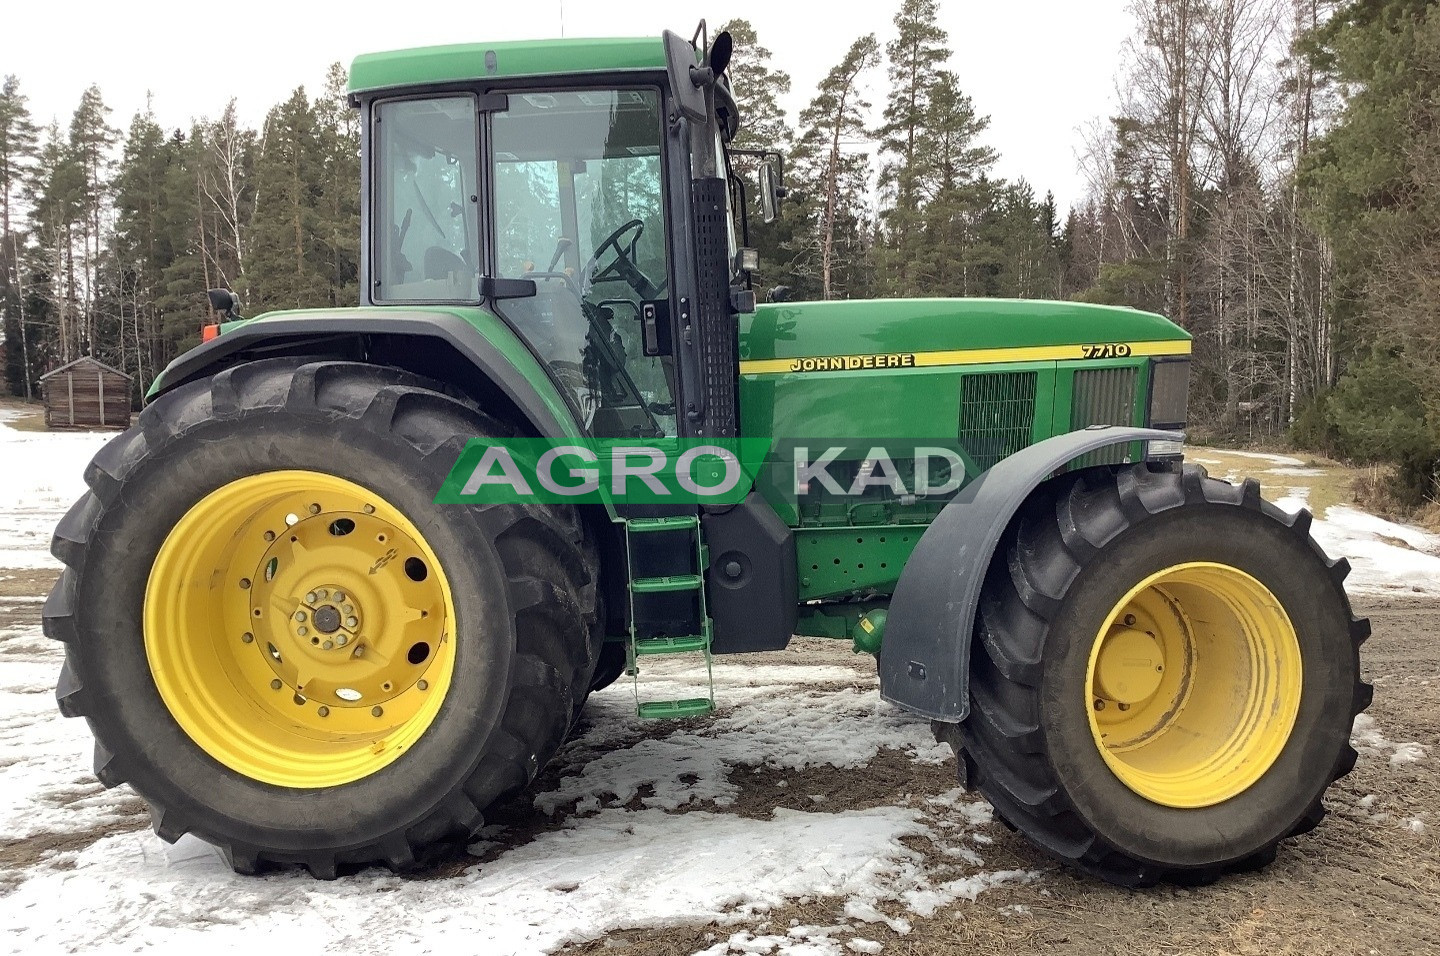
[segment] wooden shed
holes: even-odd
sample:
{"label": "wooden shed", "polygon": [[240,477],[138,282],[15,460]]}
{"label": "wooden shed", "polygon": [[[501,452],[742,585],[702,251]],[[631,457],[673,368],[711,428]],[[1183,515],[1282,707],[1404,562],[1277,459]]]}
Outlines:
{"label": "wooden shed", "polygon": [[128,428],[130,423],[131,411],[132,377],[89,357],[83,357],[47,373],[40,378],[41,396],[44,404],[46,427],[51,428]]}

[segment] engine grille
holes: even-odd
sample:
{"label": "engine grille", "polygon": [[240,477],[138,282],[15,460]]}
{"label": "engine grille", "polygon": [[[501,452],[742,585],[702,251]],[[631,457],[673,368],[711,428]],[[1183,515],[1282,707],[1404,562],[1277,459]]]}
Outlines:
{"label": "engine grille", "polygon": [[1035,372],[978,373],[963,377],[961,387],[960,424],[959,438],[961,446],[970,457],[977,474],[1032,443],[1035,412],[1037,377]]}
{"label": "engine grille", "polygon": [[[1131,425],[1134,421],[1134,410],[1138,369],[1131,367],[1084,369],[1074,372],[1070,431],[1080,430],[1092,425]],[[1078,459],[1072,467],[1089,467],[1123,462],[1131,447],[1123,443],[1105,448]]]}

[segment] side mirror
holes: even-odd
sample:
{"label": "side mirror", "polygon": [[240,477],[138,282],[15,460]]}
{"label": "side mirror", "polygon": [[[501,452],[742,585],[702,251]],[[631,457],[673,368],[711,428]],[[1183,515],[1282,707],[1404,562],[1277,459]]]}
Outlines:
{"label": "side mirror", "polygon": [[220,288],[208,290],[207,295],[211,308],[220,314],[224,320],[231,321],[239,318],[238,312],[239,304],[238,298],[228,289]]}
{"label": "side mirror", "polygon": [[771,161],[767,160],[760,164],[759,171],[760,198],[763,221],[768,224],[775,222],[778,217],[778,208],[780,197],[784,193],[777,182],[775,167]]}

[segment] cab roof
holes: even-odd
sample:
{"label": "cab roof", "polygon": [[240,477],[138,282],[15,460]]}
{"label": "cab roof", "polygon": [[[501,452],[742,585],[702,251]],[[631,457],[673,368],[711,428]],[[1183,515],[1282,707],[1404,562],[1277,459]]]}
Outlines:
{"label": "cab roof", "polygon": [[349,93],[356,94],[401,87],[436,85],[492,78],[508,78],[665,69],[666,63],[664,43],[660,37],[641,38],[559,39],[446,45],[364,54],[354,59],[349,76]]}

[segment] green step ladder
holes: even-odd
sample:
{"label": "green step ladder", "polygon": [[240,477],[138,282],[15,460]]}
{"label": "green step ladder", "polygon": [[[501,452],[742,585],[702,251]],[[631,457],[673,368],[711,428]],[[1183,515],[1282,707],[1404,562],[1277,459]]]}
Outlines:
{"label": "green step ladder", "polygon": [[[712,625],[706,605],[704,573],[708,563],[708,550],[701,539],[699,518],[694,515],[625,519],[630,622],[627,649],[627,674],[632,677],[638,716],[647,719],[671,719],[709,715],[715,710],[711,647]],[[640,697],[640,660],[645,657],[701,653],[705,660],[708,696],[683,699],[642,701]],[[672,636],[639,637],[636,596],[695,592],[698,611],[699,634]],[[643,548],[646,535],[682,534],[690,538],[695,566],[679,573],[647,577],[635,576],[635,558],[637,545]]]}

